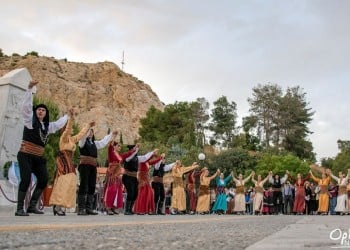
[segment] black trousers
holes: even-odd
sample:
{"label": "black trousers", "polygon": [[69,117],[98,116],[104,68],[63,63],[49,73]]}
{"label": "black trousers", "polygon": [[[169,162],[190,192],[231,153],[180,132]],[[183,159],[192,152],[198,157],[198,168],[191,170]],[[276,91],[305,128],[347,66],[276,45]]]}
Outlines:
{"label": "black trousers", "polygon": [[125,187],[127,192],[127,196],[126,201],[130,201],[133,202],[136,200],[138,193],[138,182],[137,177],[129,176],[124,174],[122,178],[122,181]]}
{"label": "black trousers", "polygon": [[273,191],[273,197],[274,209],[274,213],[282,213],[283,205],[283,199],[282,192],[280,191]]}
{"label": "black trousers", "polygon": [[80,176],[80,183],[78,193],[80,195],[93,195],[95,194],[96,184],[97,171],[96,166],[85,164],[80,164],[78,168]]}
{"label": "black trousers", "polygon": [[23,192],[27,192],[28,189],[30,184],[31,179],[31,175],[32,173],[36,176],[37,180],[37,183],[36,188],[42,190],[47,186],[48,180],[48,174],[46,166],[46,160],[42,157],[40,157],[26,153],[20,152],[18,152],[17,157],[18,162],[20,171],[21,181],[19,185],[19,191]]}
{"label": "black trousers", "polygon": [[164,184],[159,182],[152,182],[152,187],[154,191],[154,201],[156,205],[159,202],[157,201],[164,202],[165,198]]}

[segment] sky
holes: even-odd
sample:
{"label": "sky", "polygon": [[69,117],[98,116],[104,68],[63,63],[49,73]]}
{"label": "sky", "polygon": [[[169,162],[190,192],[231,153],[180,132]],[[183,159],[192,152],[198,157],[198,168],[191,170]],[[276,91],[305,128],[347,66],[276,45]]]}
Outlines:
{"label": "sky", "polygon": [[266,0],[175,0],[89,0],[79,1],[17,0],[7,1],[1,0],[0,46],[5,54],[18,53],[22,55],[33,50],[44,56],[52,56],[58,59],[65,58],[69,61],[90,63],[110,61],[122,67],[122,56],[124,51],[124,71],[131,74],[151,86],[162,102],[169,104],[179,101],[193,101],[200,97],[206,98],[211,104],[223,95],[237,104],[238,123],[241,124],[241,118],[249,114],[249,104],[247,99],[252,96],[252,89],[260,84],[278,84],[284,91],[289,87],[300,86],[305,93],[310,108],[315,112],[310,127],[312,133],[309,138],[313,144],[318,162],[322,157],[335,157],[338,152],[337,139],[350,140],[349,124],[350,60],[350,1],[344,0],[292,0],[288,1]]}

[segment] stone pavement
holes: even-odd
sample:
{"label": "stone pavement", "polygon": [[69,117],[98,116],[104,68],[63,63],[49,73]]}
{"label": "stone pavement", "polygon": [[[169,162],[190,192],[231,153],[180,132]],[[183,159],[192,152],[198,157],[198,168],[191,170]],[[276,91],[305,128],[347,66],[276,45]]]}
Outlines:
{"label": "stone pavement", "polygon": [[[51,208],[45,208],[45,215],[33,215],[26,217],[15,217],[13,208],[0,207],[0,249],[129,249],[192,249],[298,249],[323,249],[344,248],[348,246],[349,240],[341,242],[340,235],[349,237],[350,216],[279,216],[195,215],[139,216],[135,215],[131,216],[118,215],[110,216],[101,214],[96,216],[78,216],[74,213],[68,213],[65,217],[53,216]],[[332,236],[334,240],[330,240],[330,235],[333,230]]]}

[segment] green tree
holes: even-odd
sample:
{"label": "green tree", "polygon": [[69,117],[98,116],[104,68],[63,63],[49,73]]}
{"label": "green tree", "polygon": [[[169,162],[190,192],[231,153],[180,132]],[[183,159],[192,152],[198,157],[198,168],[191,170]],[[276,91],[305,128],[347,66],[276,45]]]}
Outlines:
{"label": "green tree", "polygon": [[306,159],[315,159],[315,156],[313,152],[313,147],[311,142],[307,138],[310,133],[308,126],[312,120],[313,113],[309,107],[308,109],[308,104],[306,100],[306,93],[302,92],[299,86],[292,88],[288,88],[286,94],[281,98],[281,102],[279,108],[278,133],[281,138],[281,142],[278,146],[283,148],[288,151],[293,153],[301,158]]}
{"label": "green tree", "polygon": [[233,140],[234,138],[236,127],[236,121],[237,117],[236,108],[236,103],[228,101],[226,96],[222,96],[214,102],[214,107],[211,114],[212,121],[209,126],[210,130],[214,133],[214,140],[220,144],[225,147],[232,147],[234,142]]}
{"label": "green tree", "polygon": [[179,143],[184,147],[188,149],[192,146],[197,144],[196,143],[195,124],[193,116],[193,112],[191,104],[187,102],[177,102],[174,104],[170,104],[165,107],[163,112],[152,107],[148,111],[145,118],[141,119],[141,126],[139,130],[139,134],[141,137],[142,142],[156,142],[160,145],[165,145],[170,146]]}
{"label": "green tree", "polygon": [[251,115],[245,118],[243,124],[245,131],[249,131],[249,135],[252,135],[251,131],[255,131],[256,136],[264,143],[262,145],[264,149],[275,148],[279,150],[291,152],[303,159],[315,160],[312,143],[308,140],[308,136],[311,132],[308,127],[314,114],[308,106],[306,99],[306,93],[303,92],[300,87],[287,88],[286,94],[283,95],[281,87],[275,84],[268,84],[263,86],[261,85],[253,89],[253,98],[247,98],[251,106],[250,110]]}
{"label": "green tree", "polygon": [[263,85],[259,84],[257,87],[253,88],[253,98],[248,98],[248,102],[250,105],[250,109],[251,115],[249,119],[255,120],[259,138],[263,144],[264,148],[269,148],[273,140],[276,124],[276,120],[278,112],[278,108],[282,94],[282,88],[275,84],[271,84]]}
{"label": "green tree", "polygon": [[196,136],[197,146],[202,147],[206,144],[206,138],[205,134],[208,127],[207,123],[210,117],[209,114],[209,102],[204,98],[197,98],[195,102],[191,103],[193,116],[194,117],[195,127],[195,132]]}
{"label": "green tree", "polygon": [[244,175],[250,174],[251,171],[255,170],[256,162],[258,156],[250,154],[248,150],[237,148],[233,148],[235,149],[230,149],[224,150],[215,155],[211,161],[210,165],[210,169],[213,171],[219,169],[227,175],[233,171],[237,175],[241,173]]}
{"label": "green tree", "polygon": [[262,153],[257,162],[256,174],[260,174],[263,176],[267,176],[270,171],[283,177],[288,169],[291,175],[295,177],[299,172],[302,176],[306,176],[309,170],[309,163],[300,159],[296,156],[292,154],[279,155],[267,153]]}

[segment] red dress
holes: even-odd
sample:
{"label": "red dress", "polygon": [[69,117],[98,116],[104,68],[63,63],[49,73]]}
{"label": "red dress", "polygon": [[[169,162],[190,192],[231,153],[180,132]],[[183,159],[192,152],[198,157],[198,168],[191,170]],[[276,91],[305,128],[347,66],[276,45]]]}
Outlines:
{"label": "red dress", "polygon": [[196,211],[197,199],[195,189],[195,180],[200,174],[200,172],[195,172],[195,170],[193,170],[188,174],[187,179],[187,189],[189,200],[190,206],[190,210],[191,212],[195,212]]}
{"label": "red dress", "polygon": [[162,160],[162,157],[158,157],[154,160],[150,160],[146,162],[140,163],[138,170],[138,195],[134,205],[134,213],[139,214],[154,214],[155,212],[154,195],[153,190],[151,186],[149,174],[149,166],[153,165],[157,163]]}
{"label": "red dress", "polygon": [[122,166],[122,162],[127,158],[132,155],[135,151],[134,149],[127,152],[119,155],[115,153],[113,145],[110,144],[108,148],[108,159],[109,165],[106,176],[106,181],[104,189],[104,202],[106,208],[110,208],[114,207],[118,209],[119,208],[123,208],[123,185],[121,179],[121,175],[124,170]]}
{"label": "red dress", "polygon": [[296,213],[304,213],[305,207],[305,190],[304,185],[305,181],[309,179],[309,175],[308,175],[304,178],[295,180],[294,178],[290,178],[294,181],[295,181],[295,196],[293,208],[293,212]]}

